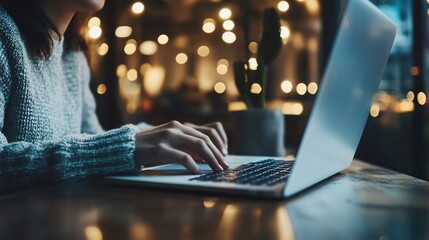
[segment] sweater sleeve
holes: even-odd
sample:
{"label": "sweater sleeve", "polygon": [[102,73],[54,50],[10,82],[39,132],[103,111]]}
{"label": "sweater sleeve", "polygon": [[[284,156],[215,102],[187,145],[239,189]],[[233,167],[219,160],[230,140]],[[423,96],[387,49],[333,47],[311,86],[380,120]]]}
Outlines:
{"label": "sweater sleeve", "polygon": [[0,132],[0,192],[6,192],[35,186],[39,186],[54,183],[77,180],[92,176],[103,175],[130,171],[135,169],[134,158],[134,151],[135,147],[134,138],[136,127],[132,125],[127,125],[120,128],[94,135],[78,135],[55,141],[39,142],[30,143],[28,142],[17,142],[9,143],[5,141],[6,138]]}
{"label": "sweater sleeve", "polygon": [[82,52],[78,52],[77,55],[77,60],[80,65],[79,68],[81,75],[81,80],[83,85],[82,88],[83,89],[82,96],[83,101],[82,112],[82,127],[81,132],[91,134],[100,133],[104,131],[100,123],[96,114],[96,105],[95,100],[90,88],[90,70],[88,65],[87,60]]}

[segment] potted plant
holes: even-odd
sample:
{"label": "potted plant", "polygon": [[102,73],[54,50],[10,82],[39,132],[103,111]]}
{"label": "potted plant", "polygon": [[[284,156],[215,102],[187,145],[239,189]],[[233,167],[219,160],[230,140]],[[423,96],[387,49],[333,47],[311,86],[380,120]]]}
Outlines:
{"label": "potted plant", "polygon": [[[235,83],[241,96],[248,109],[241,111],[237,111],[231,112],[233,132],[232,137],[232,153],[236,154],[255,155],[266,155],[275,156],[284,155],[284,118],[282,112],[278,110],[270,109],[265,108],[268,71],[270,66],[279,54],[283,44],[280,34],[280,18],[277,12],[274,8],[268,8],[264,10],[263,19],[263,31],[261,39],[258,46],[256,62],[258,67],[249,67],[245,61],[238,61],[234,63],[234,73]],[[245,32],[245,42],[248,38],[246,29]]]}

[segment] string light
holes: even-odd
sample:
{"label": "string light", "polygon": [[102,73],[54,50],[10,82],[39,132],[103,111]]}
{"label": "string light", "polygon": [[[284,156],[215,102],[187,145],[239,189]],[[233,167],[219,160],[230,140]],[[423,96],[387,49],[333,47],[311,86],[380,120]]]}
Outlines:
{"label": "string light", "polygon": [[281,85],[281,89],[285,94],[286,92],[286,94],[291,92],[293,88],[293,87],[292,83],[288,80],[283,80],[285,81],[282,81]]}
{"label": "string light", "polygon": [[132,81],[136,81],[138,77],[138,73],[137,70],[133,69],[129,69],[131,70],[128,70],[127,75],[128,80]]}
{"label": "string light", "polygon": [[200,46],[197,51],[198,55],[202,57],[206,57],[210,54],[210,50],[209,47],[202,45],[204,46]]}
{"label": "string light", "polygon": [[92,17],[88,22],[88,26],[89,28],[97,26],[98,27],[102,26],[101,25],[101,21],[100,18],[96,17]]}
{"label": "string light", "polygon": [[158,38],[158,40],[157,38],[159,44],[164,45],[168,43],[169,39],[169,37],[167,35],[163,34],[161,34]]}
{"label": "string light", "polygon": [[217,63],[217,65],[225,65],[228,69],[229,65],[229,61],[225,59],[220,59]]}
{"label": "string light", "polygon": [[260,84],[256,83],[253,83],[251,86],[250,92],[253,94],[260,94],[262,92],[262,88]]}
{"label": "string light", "polygon": [[226,30],[230,31],[230,30],[234,29],[235,25],[235,24],[232,20],[228,20],[223,23],[223,28]]}
{"label": "string light", "polygon": [[250,42],[248,47],[250,52],[255,53],[257,52],[258,44],[257,42]]}
{"label": "string light", "polygon": [[219,64],[217,67],[217,70],[218,74],[222,75],[226,75],[228,71],[228,66],[223,64]]}
{"label": "string light", "polygon": [[102,43],[97,49],[97,53],[101,56],[103,56],[107,54],[109,49],[109,48],[108,44],[104,43]]}
{"label": "string light", "polygon": [[219,17],[222,19],[229,19],[232,15],[232,13],[230,9],[228,8],[224,8],[220,10],[219,13]]}
{"label": "string light", "polygon": [[144,55],[152,55],[156,53],[158,49],[158,44],[157,46],[156,42],[148,40],[141,43],[139,47],[139,51]]}
{"label": "string light", "polygon": [[378,105],[374,104],[373,104],[370,109],[370,115],[375,118],[379,115],[380,111],[380,109]]}
{"label": "string light", "polygon": [[214,91],[219,94],[221,94],[225,92],[226,90],[226,85],[222,82],[217,82],[214,86]]}
{"label": "string light", "polygon": [[421,105],[425,105],[427,99],[425,93],[421,92],[419,92],[417,96],[417,102]]}
{"label": "string light", "polygon": [[97,93],[100,95],[102,95],[106,93],[107,89],[106,85],[104,84],[99,84],[97,88]]}
{"label": "string light", "polygon": [[143,12],[145,9],[145,7],[143,3],[141,2],[136,2],[132,5],[131,9],[134,14],[139,14],[143,13]]}
{"label": "string light", "polygon": [[279,11],[284,12],[288,11],[289,7],[289,3],[285,1],[280,1],[277,6],[279,10]]}
{"label": "string light", "polygon": [[226,43],[231,44],[235,42],[236,40],[236,35],[232,32],[226,31],[228,32],[223,33],[222,38],[222,40]]}
{"label": "string light", "polygon": [[116,70],[116,74],[118,78],[122,78],[126,77],[127,72],[128,70],[126,65],[124,64],[122,64],[118,66]]}
{"label": "string light", "polygon": [[299,95],[303,95],[305,94],[307,90],[307,86],[303,83],[299,83],[296,88],[296,90]]}
{"label": "string light", "polygon": [[318,90],[318,86],[317,83],[313,82],[312,82],[308,84],[308,92],[313,95],[316,94],[317,90]]}
{"label": "string light", "polygon": [[125,54],[130,55],[134,54],[136,52],[137,48],[137,44],[136,40],[132,39],[128,40],[124,48],[124,50]]}
{"label": "string light", "polygon": [[92,39],[97,39],[101,36],[102,32],[102,29],[98,26],[94,26],[89,29],[89,37]]}
{"label": "string light", "polygon": [[180,64],[185,64],[188,60],[188,56],[184,53],[180,53],[176,55],[176,59],[175,57],[177,63]]}
{"label": "string light", "polygon": [[205,33],[210,33],[214,32],[216,28],[215,21],[214,19],[208,18],[206,19],[205,19],[203,23],[203,27],[202,28]]}
{"label": "string light", "polygon": [[132,28],[129,26],[120,26],[116,28],[115,32],[115,36],[119,38],[125,38],[129,37],[132,33]]}

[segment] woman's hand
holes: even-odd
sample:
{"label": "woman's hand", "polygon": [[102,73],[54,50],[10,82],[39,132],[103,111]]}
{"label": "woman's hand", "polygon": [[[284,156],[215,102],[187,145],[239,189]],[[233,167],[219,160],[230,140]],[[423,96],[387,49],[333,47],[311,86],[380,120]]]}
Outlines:
{"label": "woman's hand", "polygon": [[165,163],[180,163],[193,173],[199,173],[200,171],[196,162],[204,161],[216,172],[224,170],[228,168],[224,158],[227,153],[227,139],[224,129],[220,123],[213,123],[202,126],[198,126],[190,124],[182,124],[176,121],[173,121],[136,134],[136,140],[135,160],[137,165],[157,165]]}

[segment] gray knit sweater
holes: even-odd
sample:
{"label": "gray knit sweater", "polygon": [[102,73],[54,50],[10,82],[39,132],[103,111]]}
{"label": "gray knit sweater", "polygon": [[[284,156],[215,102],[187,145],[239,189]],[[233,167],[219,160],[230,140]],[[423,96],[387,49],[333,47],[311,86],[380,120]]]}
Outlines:
{"label": "gray knit sweater", "polygon": [[95,102],[89,88],[90,73],[87,61],[82,52],[63,52],[63,41],[55,43],[52,55],[48,60],[38,60],[29,53],[16,25],[10,16],[0,6],[0,193],[25,188],[57,182],[72,181],[90,176],[107,174],[128,171],[134,169],[134,136],[138,128],[132,125],[128,125],[120,128],[104,132],[99,123],[95,114]]}

